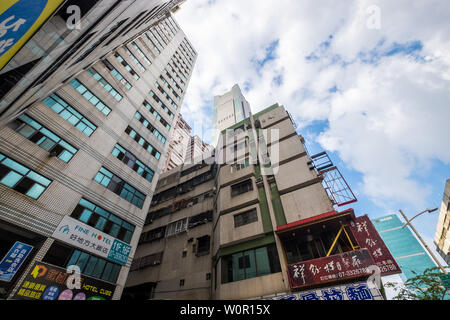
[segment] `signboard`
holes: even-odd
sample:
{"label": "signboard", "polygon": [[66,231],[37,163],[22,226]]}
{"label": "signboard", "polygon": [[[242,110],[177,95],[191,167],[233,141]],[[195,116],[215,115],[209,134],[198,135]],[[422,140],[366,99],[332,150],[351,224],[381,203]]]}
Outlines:
{"label": "signboard", "polygon": [[14,295],[13,299],[28,300],[111,300],[116,286],[112,284],[99,280],[81,275],[81,284],[80,289],[71,289],[67,287],[67,280],[70,274],[66,273],[66,270],[43,262],[36,261]]}
{"label": "signboard", "polygon": [[131,250],[131,246],[100,231],[90,226],[68,216],[64,216],[64,217],[52,235],[53,238],[63,241],[71,245],[100,256],[123,265],[127,264],[128,257]]}
{"label": "signboard", "polygon": [[372,272],[367,270],[368,267],[374,264],[374,263],[367,249],[358,250],[302,262],[292,264],[288,265],[288,273],[290,285],[291,288],[298,288],[326,283],[367,276],[371,276]]}
{"label": "signboard", "polygon": [[360,247],[368,250],[374,261],[381,271],[381,276],[384,276],[393,274],[402,273],[400,268],[382,239],[375,228],[373,224],[367,215],[356,217],[355,221],[350,222],[350,228]]}
{"label": "signboard", "polygon": [[0,281],[10,282],[33,248],[33,246],[23,243],[16,241],[9,251],[1,261],[0,264]]}
{"label": "signboard", "polygon": [[34,0],[31,2],[28,0],[0,0],[0,71],[4,67],[31,37],[65,0]]}
{"label": "signboard", "polygon": [[261,300],[384,300],[383,296],[377,288],[369,288],[366,282],[359,282],[355,283],[351,283],[343,285],[323,288],[306,291],[296,292],[289,294],[264,298]]}

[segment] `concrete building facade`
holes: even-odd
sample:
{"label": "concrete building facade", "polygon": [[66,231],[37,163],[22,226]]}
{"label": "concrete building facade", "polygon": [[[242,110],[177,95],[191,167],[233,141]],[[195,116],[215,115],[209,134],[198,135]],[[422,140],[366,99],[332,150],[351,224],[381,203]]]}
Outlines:
{"label": "concrete building facade", "polygon": [[[328,299],[333,295],[340,299],[382,299],[380,292],[360,282],[370,276],[365,268],[374,262],[371,251],[360,237],[360,225],[367,226],[370,222],[358,220],[351,208],[337,213],[334,208],[337,204],[322,183],[326,179],[313,162],[314,157],[306,152],[303,137],[296,132],[291,118],[284,108],[276,104],[237,123],[222,132],[213,159],[207,159],[200,164],[177,168],[162,175],[153,199],[144,232],[158,233],[158,240],[139,244],[136,255],[139,269],[130,273],[125,290],[129,298],[164,299],[275,299],[288,296],[293,299]],[[183,226],[192,220],[196,221],[204,215],[202,230]],[[161,260],[153,264],[141,263],[157,252]],[[206,260],[197,254],[200,247],[205,248]],[[357,271],[344,271],[345,267],[360,266]],[[320,298],[316,292],[305,292],[306,288],[324,292]],[[332,275],[332,266],[342,272]],[[175,223],[177,232],[175,237],[171,231]],[[347,295],[339,288],[346,285]],[[183,203],[182,210],[177,207],[178,202]],[[363,295],[354,295],[357,291]]]}
{"label": "concrete building facade", "polygon": [[[103,1],[66,1],[6,66],[0,75],[8,86],[3,86],[0,102],[1,119],[0,138],[0,256],[15,256],[13,264],[3,261],[0,270],[0,294],[2,299],[120,299],[163,163],[197,54],[170,13],[181,1]],[[89,286],[73,291],[64,287],[69,265],[79,267],[83,281],[103,290],[96,296],[86,290]],[[80,4],[83,15],[80,30],[67,30],[65,11],[68,4]]]}
{"label": "concrete building facade", "polygon": [[187,155],[188,147],[191,141],[191,137],[190,135],[191,131],[191,127],[187,123],[180,114],[176,124],[174,132],[170,141],[164,168],[162,172],[168,171],[183,164]]}
{"label": "concrete building facade", "polygon": [[450,265],[450,179],[448,179],[445,186],[442,203],[441,204],[439,217],[434,240],[437,250],[446,263]]}
{"label": "concrete building facade", "polygon": [[210,145],[206,143],[199,137],[197,135],[190,137],[187,149],[185,160],[185,164],[193,164],[203,162],[201,161],[207,158],[210,158],[214,148]]}

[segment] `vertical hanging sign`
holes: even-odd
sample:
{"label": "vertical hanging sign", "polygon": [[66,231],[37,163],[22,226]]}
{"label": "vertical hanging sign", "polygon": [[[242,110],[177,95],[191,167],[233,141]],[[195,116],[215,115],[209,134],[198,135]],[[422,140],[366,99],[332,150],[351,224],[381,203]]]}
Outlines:
{"label": "vertical hanging sign", "polygon": [[0,281],[10,282],[33,248],[33,246],[23,243],[17,241],[5,256],[0,262]]}
{"label": "vertical hanging sign", "polygon": [[360,247],[363,248],[368,249],[369,253],[372,257],[377,266],[381,269],[381,276],[401,273],[402,272],[400,268],[387,247],[367,215],[356,217],[356,219],[350,223],[350,228]]}
{"label": "vertical hanging sign", "polygon": [[0,3],[0,71],[25,44],[65,0],[1,0]]}

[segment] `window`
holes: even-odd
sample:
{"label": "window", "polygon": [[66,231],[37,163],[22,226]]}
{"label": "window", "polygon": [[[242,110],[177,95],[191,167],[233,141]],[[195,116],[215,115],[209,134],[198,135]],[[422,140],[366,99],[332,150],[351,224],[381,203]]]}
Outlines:
{"label": "window", "polygon": [[146,166],[131,153],[117,143],[112,152],[113,155],[121,161],[131,168],[141,176],[147,180],[151,182],[154,175],[154,171],[150,169]]}
{"label": "window", "polygon": [[172,209],[169,207],[164,207],[166,208],[159,209],[155,211],[151,212],[149,212],[146,218],[145,225],[149,224],[155,219],[157,219],[168,214],[172,213]]}
{"label": "window", "polygon": [[167,232],[166,236],[169,237],[179,233],[183,232],[187,230],[187,225],[188,219],[186,218],[179,220],[168,225],[167,228]]}
{"label": "window", "polygon": [[69,105],[56,94],[52,94],[52,95],[44,100],[43,103],[54,111],[87,136],[91,136],[97,127],[80,113],[73,108]]}
{"label": "window", "polygon": [[222,269],[222,283],[227,283],[266,275],[274,273],[281,272],[281,268],[275,244],[271,244],[271,245],[239,252],[228,256],[221,257]]}
{"label": "window", "polygon": [[197,239],[197,248],[196,255],[197,257],[206,255],[210,253],[210,237],[209,235],[205,235],[205,236],[198,238]]}
{"label": "window", "polygon": [[143,105],[145,106],[147,110],[148,110],[155,116],[157,120],[159,120],[162,125],[168,130],[170,130],[171,127],[169,123],[163,118],[161,116],[147,101],[144,101]]}
{"label": "window", "polygon": [[159,55],[161,52],[160,50],[149,36],[146,32],[145,34],[146,36],[148,40],[149,40],[153,47]]}
{"label": "window", "polygon": [[136,112],[135,117],[138,120],[154,135],[164,144],[166,142],[166,138],[155,128],[151,125],[149,121],[145,118],[138,112]]}
{"label": "window", "polygon": [[135,227],[122,219],[98,206],[87,200],[82,198],[70,216],[95,228],[129,244],[131,240]]}
{"label": "window", "polygon": [[151,61],[150,60],[139,47],[134,40],[132,43],[131,43],[133,47],[141,56],[148,65],[151,65]]}
{"label": "window", "polygon": [[[158,82],[155,82],[155,86],[169,102],[175,109],[178,109],[178,106],[167,93],[163,88],[164,87],[160,86]],[[175,92],[175,90],[171,89],[173,88],[169,86],[169,90],[170,88],[173,94],[174,93],[176,97],[180,100],[180,98]]]}
{"label": "window", "polygon": [[107,116],[111,111],[111,109],[105,104],[95,95],[89,90],[79,81],[76,78],[69,83],[75,89],[85,98],[100,111]]}
{"label": "window", "polygon": [[102,60],[102,62],[111,72],[113,76],[117,79],[124,85],[127,90],[129,90],[133,87],[132,86],[122,74],[118,71],[114,67],[108,60]]}
{"label": "window", "polygon": [[[181,93],[183,93],[183,89],[180,87],[176,81],[169,73],[165,68],[164,70],[166,75],[169,79]],[[160,77],[162,79],[164,79],[161,74]]]}
{"label": "window", "polygon": [[152,90],[149,93],[161,108],[167,113],[168,113],[171,118],[174,118],[174,115],[170,110],[159,98]]}
{"label": "window", "polygon": [[160,253],[157,253],[142,257],[134,259],[130,269],[130,271],[133,271],[146,268],[148,267],[155,266],[161,264],[162,259],[163,255],[163,252],[158,252]]}
{"label": "window", "polygon": [[253,185],[252,180],[249,179],[239,183],[231,186],[231,196],[233,197],[243,193],[249,192],[249,191],[253,190]]}
{"label": "window", "polygon": [[88,73],[101,85],[105,88],[106,92],[107,90],[111,96],[117,101],[121,101],[123,97],[119,94],[117,90],[116,90],[104,79],[103,78],[95,69],[91,68],[89,70],[88,68]]}
{"label": "window", "polygon": [[140,68],[141,72],[145,72],[146,70],[146,69],[140,62],[131,52],[127,47],[124,47],[124,48],[126,52],[139,68]]}
{"label": "window", "polygon": [[249,166],[250,165],[249,158],[245,158],[244,160],[239,161],[236,163],[231,165],[231,173],[236,172],[245,168]]}
{"label": "window", "polygon": [[74,155],[78,150],[55,134],[30,117],[24,114],[7,125],[11,128],[39,146],[66,163],[70,161]]}
{"label": "window", "polygon": [[50,185],[51,181],[45,177],[4,155],[0,153],[0,183],[34,199],[38,199],[45,190]]}
{"label": "window", "polygon": [[76,265],[79,267],[82,274],[88,276],[106,281],[112,283],[116,283],[121,267],[119,264],[113,263],[89,253],[63,245],[56,241],[55,241],[50,248],[44,257],[42,261],[61,267],[66,268],[71,265]]}
{"label": "window", "polygon": [[179,284],[180,286],[184,286],[185,282],[185,279],[181,279]]}
{"label": "window", "polygon": [[140,78],[139,76],[123,58],[117,52],[116,51],[115,56],[120,63],[124,66],[126,70],[130,72],[130,73],[133,77],[135,80],[139,80]]}
{"label": "window", "polygon": [[159,160],[161,155],[159,151],[158,151],[150,144],[143,138],[133,129],[132,129],[129,125],[125,131],[125,132],[143,148],[145,149],[158,160]]}
{"label": "window", "polygon": [[160,239],[164,238],[165,234],[166,228],[167,227],[163,226],[158,228],[142,233],[140,237],[139,243],[146,243],[154,241]]}
{"label": "window", "polygon": [[195,227],[212,221],[212,211],[208,211],[191,217],[189,218],[189,222],[188,226],[189,228],[193,228]]}
{"label": "window", "polygon": [[234,215],[234,222],[235,228],[258,221],[257,211],[256,208],[239,214]]}
{"label": "window", "polygon": [[102,167],[97,174],[94,179],[98,183],[115,193],[127,201],[138,207],[142,209],[146,196],[142,193],[106,169]]}

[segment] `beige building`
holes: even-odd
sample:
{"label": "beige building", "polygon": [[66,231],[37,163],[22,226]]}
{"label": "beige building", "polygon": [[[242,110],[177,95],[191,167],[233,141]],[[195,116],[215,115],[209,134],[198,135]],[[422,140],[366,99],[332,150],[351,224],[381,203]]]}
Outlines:
{"label": "beige building", "polygon": [[185,164],[194,164],[199,163],[203,160],[210,157],[214,150],[212,146],[206,143],[199,137],[197,135],[190,137],[187,149],[185,160]]}
{"label": "beige building", "polygon": [[[89,298],[93,292],[64,290],[65,269],[71,266],[79,267],[83,279],[108,290],[98,290],[101,299],[120,299],[158,179],[179,112],[197,54],[170,12],[178,7],[180,1],[73,1],[66,1],[6,66],[1,72],[0,121],[0,256],[5,256],[18,245],[33,246],[30,252],[23,251],[8,270],[0,270],[0,299],[54,299]],[[65,20],[67,5],[80,5],[82,10],[81,29],[69,30]],[[43,288],[57,286],[57,291],[47,292]]]}
{"label": "beige building", "polygon": [[[351,287],[347,292],[348,299],[354,299],[356,290],[365,290],[365,298],[382,299],[380,292],[368,290],[364,283],[356,282],[368,278],[367,274],[318,281],[300,289],[295,280],[300,275],[299,262],[318,263],[332,254],[332,259],[341,259],[347,264],[347,259],[352,257],[354,265],[360,265],[363,258],[372,263],[367,250],[359,247],[349,226],[355,219],[353,209],[336,212],[333,206],[340,205],[331,194],[336,191],[325,188],[323,183],[327,178],[314,163],[317,156],[309,156],[304,147],[304,139],[296,131],[290,116],[283,107],[276,104],[239,122],[221,133],[220,143],[215,150],[214,164],[210,158],[199,164],[180,167],[161,175],[152,203],[126,286],[124,297],[131,299],[258,299],[299,292],[305,289],[347,285]],[[325,291],[324,295],[340,290],[337,286],[335,290]],[[202,224],[197,224],[202,218]]]}
{"label": "beige building", "polygon": [[443,198],[440,210],[434,241],[437,247],[437,250],[447,264],[450,264],[450,179],[446,181],[446,183]]}
{"label": "beige building", "polygon": [[170,141],[164,167],[162,172],[168,171],[183,164],[187,155],[188,147],[191,141],[191,137],[190,135],[191,131],[191,127],[187,123],[180,114],[176,124],[174,132]]}

